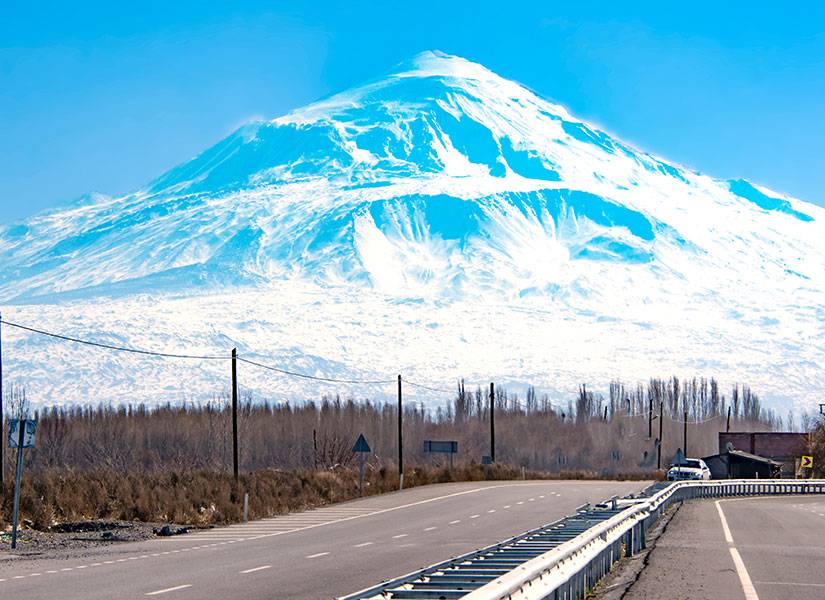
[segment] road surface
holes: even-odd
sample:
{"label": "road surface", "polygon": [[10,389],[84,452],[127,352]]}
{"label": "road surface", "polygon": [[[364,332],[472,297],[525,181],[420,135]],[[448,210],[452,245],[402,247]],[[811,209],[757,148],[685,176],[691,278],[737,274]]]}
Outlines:
{"label": "road surface", "polygon": [[821,600],[825,594],[825,499],[821,496],[791,496],[726,499],[718,501],[700,500],[685,503],[673,519],[649,556],[649,563],[624,598],[628,600],[679,599],[703,600],[736,599],[759,600]]}
{"label": "road surface", "polygon": [[0,562],[0,598],[33,600],[50,599],[73,600],[159,598],[173,600],[216,598],[231,600],[329,598],[357,591],[363,588],[495,542],[562,517],[586,502],[598,502],[615,494],[623,495],[643,489],[647,482],[529,481],[521,482],[473,482],[422,487],[275,518],[172,538],[98,548],[80,557],[60,559],[12,559],[7,555]]}

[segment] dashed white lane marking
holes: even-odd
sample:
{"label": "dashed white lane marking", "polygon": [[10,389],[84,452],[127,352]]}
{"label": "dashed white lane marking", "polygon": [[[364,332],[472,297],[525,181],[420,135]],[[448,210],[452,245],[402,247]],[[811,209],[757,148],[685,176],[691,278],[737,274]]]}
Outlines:
{"label": "dashed white lane marking", "polygon": [[309,555],[305,558],[310,559],[312,559],[317,558],[331,554],[328,552],[321,552],[315,554]]}
{"label": "dashed white lane marking", "polygon": [[496,510],[495,509],[491,509],[486,512],[489,514],[491,514],[496,512]]}
{"label": "dashed white lane marking", "polygon": [[523,505],[524,503],[523,501],[519,501],[518,503],[517,501],[517,505]]}
{"label": "dashed white lane marking", "polygon": [[480,515],[478,514],[474,514],[469,517],[470,519],[474,519],[479,518]]}
{"label": "dashed white lane marking", "polygon": [[[483,491],[492,488],[480,487],[426,499],[402,505],[377,510],[373,509],[343,508],[321,514],[304,514],[291,516],[266,518],[249,525],[237,525],[219,529],[202,530],[185,537],[174,537],[159,541],[165,542],[180,541],[188,541],[195,538],[201,541],[214,541],[214,543],[163,552],[104,561],[87,565],[63,568],[59,572],[70,572],[76,569],[81,569],[167,555],[205,548],[212,548],[228,544],[277,536],[350,520],[377,515],[450,498]],[[178,587],[147,594],[151,595],[191,587],[191,583]],[[16,579],[37,576],[32,574],[12,577]],[[431,531],[438,528],[429,526],[423,531]],[[308,557],[313,558],[329,554],[328,552]],[[505,487],[523,484],[506,484],[498,487]],[[454,520],[449,524],[459,524],[462,520]],[[58,572],[49,570],[45,573],[53,574]],[[512,505],[505,505],[503,509],[509,509]],[[2,578],[0,581],[8,581],[8,578]],[[251,532],[259,534],[250,536]],[[486,512],[494,513],[495,509]],[[554,493],[557,497],[562,494]]]}
{"label": "dashed white lane marking", "polygon": [[529,497],[528,502],[534,502],[535,500],[535,498],[530,498]]}
{"label": "dashed white lane marking", "polygon": [[147,596],[153,596],[167,593],[187,588],[192,587],[192,584],[185,584],[173,587],[155,591],[144,594]]}
{"label": "dashed white lane marking", "polygon": [[271,565],[265,565],[261,566],[245,570],[238,572],[241,574],[248,574],[252,573],[257,572],[271,568]]}
{"label": "dashed white lane marking", "polygon": [[357,544],[353,547],[358,548],[365,547],[371,545],[373,545],[373,542],[369,541],[371,542],[366,542],[358,544]]}
{"label": "dashed white lane marking", "polygon": [[545,495],[540,495],[539,498],[541,499],[545,498]]}
{"label": "dashed white lane marking", "polygon": [[405,534],[400,534],[392,536],[392,539],[398,539],[403,538],[408,536],[408,534],[404,533]]}
{"label": "dashed white lane marking", "polygon": [[719,500],[718,499],[715,503],[720,519],[725,539],[729,546],[729,550],[737,572],[746,600],[760,600],[755,589],[746,567],[737,549],[735,548],[733,538]]}

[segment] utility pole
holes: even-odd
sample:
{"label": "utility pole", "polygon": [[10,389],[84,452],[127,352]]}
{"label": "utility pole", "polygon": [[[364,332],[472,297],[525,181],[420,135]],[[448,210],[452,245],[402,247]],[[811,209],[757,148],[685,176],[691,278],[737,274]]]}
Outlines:
{"label": "utility pole", "polygon": [[684,411],[683,436],[683,447],[686,458],[688,455],[687,441],[688,419],[688,411],[686,410]]}
{"label": "utility pole", "polygon": [[232,406],[232,425],[233,447],[233,474],[236,484],[239,479],[239,461],[238,438],[238,428],[237,409],[238,397],[237,374],[237,350],[233,347],[231,355],[232,394],[231,398]]}
{"label": "utility pole", "polygon": [[729,406],[728,406],[727,411],[727,419],[726,432],[730,432],[731,411],[731,407]]}
{"label": "utility pole", "polygon": [[652,432],[653,410],[653,399],[652,394],[649,398],[649,413],[648,426],[649,424],[648,438],[652,440]]}
{"label": "utility pole", "polygon": [[404,479],[403,460],[403,429],[402,424],[403,416],[402,393],[402,377],[399,373],[397,381],[398,388],[397,392],[398,408],[397,427],[398,425],[398,452],[399,474],[399,489],[403,490]]}
{"label": "utility pole", "polygon": [[5,443],[5,438],[3,400],[3,380],[2,357],[2,314],[0,314],[0,496],[3,496],[4,485],[5,451],[4,453]]}
{"label": "utility pole", "polygon": [[[23,464],[23,454],[24,440],[26,425],[26,421],[21,418],[18,422],[18,436],[17,459],[15,478],[15,487],[13,505],[13,524],[11,544],[11,549],[16,550],[18,533],[18,523],[20,488]],[[20,417],[24,416],[21,410]]]}
{"label": "utility pole", "polygon": [[490,456],[492,464],[496,462],[495,453],[495,391],[494,384],[492,381],[490,384],[490,436],[491,452]]}
{"label": "utility pole", "polygon": [[659,433],[657,451],[657,470],[661,470],[662,439],[663,433],[663,400],[660,400],[659,411]]}

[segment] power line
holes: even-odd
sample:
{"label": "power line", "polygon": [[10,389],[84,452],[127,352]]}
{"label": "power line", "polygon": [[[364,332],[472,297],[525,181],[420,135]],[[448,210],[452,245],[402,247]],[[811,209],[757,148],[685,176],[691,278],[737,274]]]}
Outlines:
{"label": "power line", "polygon": [[420,388],[435,392],[451,393],[450,394],[457,392],[455,390],[449,390],[444,388],[440,388],[432,387],[417,383],[409,380],[405,378],[401,378],[403,382],[418,388]]}
{"label": "power line", "polygon": [[331,383],[356,384],[386,384],[395,383],[396,379],[388,380],[350,380],[333,378],[321,377],[311,375],[292,371],[246,359],[239,356],[236,360],[261,368],[282,374],[306,379]]}
{"label": "power line", "polygon": [[718,419],[723,418],[723,415],[717,415],[700,420],[691,420],[685,421],[671,416],[667,417],[673,422],[683,424],[687,423],[688,424],[699,424],[704,423]]}
{"label": "power line", "polygon": [[186,359],[209,360],[229,360],[231,356],[205,355],[195,355],[152,351],[106,344],[54,333],[3,320],[3,324],[23,330],[42,335],[58,339],[100,348],[143,355],[170,358]]}

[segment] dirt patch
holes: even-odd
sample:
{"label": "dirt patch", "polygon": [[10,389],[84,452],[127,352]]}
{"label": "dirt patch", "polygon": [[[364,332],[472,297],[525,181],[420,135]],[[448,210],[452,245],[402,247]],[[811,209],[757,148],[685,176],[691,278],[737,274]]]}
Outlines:
{"label": "dirt patch", "polygon": [[[88,520],[84,521],[60,523],[45,531],[23,528],[18,531],[18,544],[15,554],[34,556],[69,550],[84,549],[130,542],[143,541],[160,536],[177,535],[185,534],[189,528],[166,524],[102,520]],[[10,551],[11,531],[3,531],[0,535],[0,551]]]}

